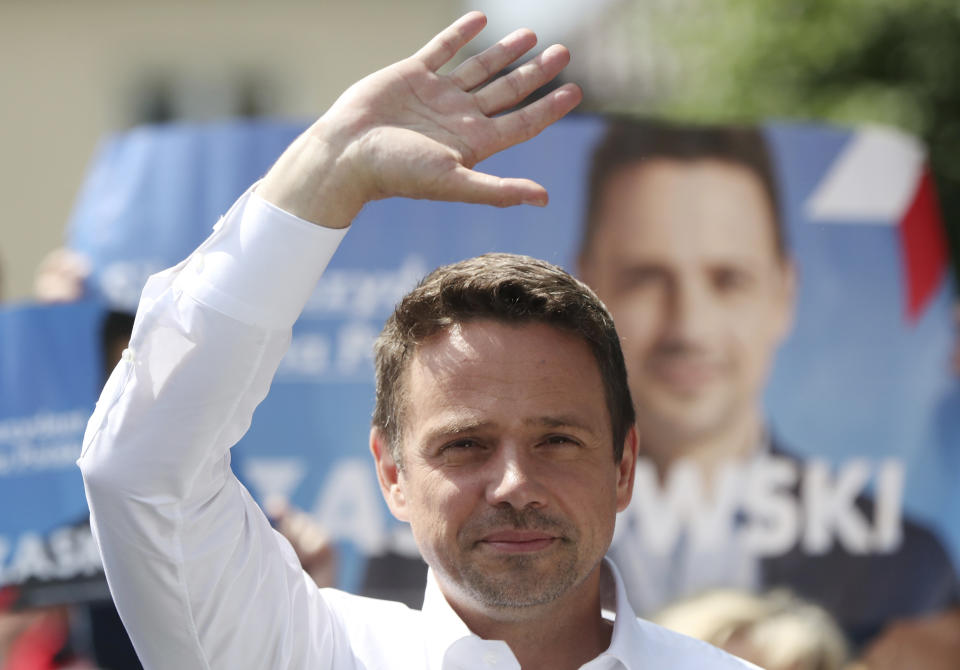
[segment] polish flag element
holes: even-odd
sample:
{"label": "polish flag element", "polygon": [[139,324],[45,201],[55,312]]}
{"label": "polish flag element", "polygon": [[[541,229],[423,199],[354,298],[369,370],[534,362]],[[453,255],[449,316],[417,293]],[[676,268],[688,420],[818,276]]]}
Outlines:
{"label": "polish flag element", "polygon": [[948,261],[945,231],[924,147],[917,139],[894,129],[868,126],[856,132],[826,173],[805,204],[807,219],[813,223],[832,224],[853,224],[898,227],[906,300],[906,313],[910,321],[917,320],[943,280]]}

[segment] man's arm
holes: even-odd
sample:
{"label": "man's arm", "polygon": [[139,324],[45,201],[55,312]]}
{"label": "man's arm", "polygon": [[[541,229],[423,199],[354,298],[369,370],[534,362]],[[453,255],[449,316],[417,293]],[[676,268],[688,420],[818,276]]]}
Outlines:
{"label": "man's arm", "polygon": [[412,57],[361,80],[283,154],[255,191],[242,197],[206,242],[183,263],[151,278],[144,290],[130,346],[108,382],[88,427],[80,460],[96,536],[119,611],[146,668],[255,668],[350,667],[352,652],[315,586],[306,580],[289,545],[279,537],[229,469],[229,448],[243,436],[289,342],[291,328],[342,235],[341,231],[368,200],[396,195],[508,205],[524,202],[545,203],[546,192],[533,182],[480,175],[470,169],[478,160],[529,137],[571,109],[579,99],[579,90],[568,85],[524,109],[496,116],[556,75],[569,58],[565,49],[553,47],[503,79],[480,85],[533,46],[533,34],[522,30],[443,76],[435,71],[482,28],[484,18],[476,13],[465,16]]}

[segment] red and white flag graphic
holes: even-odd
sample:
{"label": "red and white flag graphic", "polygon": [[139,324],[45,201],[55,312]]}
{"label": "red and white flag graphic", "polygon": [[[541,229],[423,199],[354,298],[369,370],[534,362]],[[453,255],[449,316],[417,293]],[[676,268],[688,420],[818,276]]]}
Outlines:
{"label": "red and white flag graphic", "polygon": [[944,227],[924,147],[917,139],[894,129],[868,126],[858,130],[839,155],[806,202],[807,219],[814,223],[840,224],[888,225],[898,227],[906,297],[906,313],[911,320],[918,318],[944,278],[948,260]]}

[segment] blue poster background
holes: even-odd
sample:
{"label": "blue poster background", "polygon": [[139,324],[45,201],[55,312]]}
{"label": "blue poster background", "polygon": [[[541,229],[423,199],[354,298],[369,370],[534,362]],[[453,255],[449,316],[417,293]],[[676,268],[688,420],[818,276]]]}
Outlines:
{"label": "blue poster background", "polygon": [[[601,117],[566,119],[529,142],[478,166],[497,175],[531,177],[546,185],[552,199],[548,208],[496,208],[405,200],[374,202],[362,211],[294,329],[294,339],[268,397],[256,412],[252,428],[235,449],[234,468],[257,497],[281,493],[320,519],[347,550],[341,583],[355,587],[361,570],[353,555],[410,549],[410,536],[391,519],[381,500],[366,448],[373,397],[370,344],[397,299],[435,265],[494,250],[532,254],[574,269],[589,151],[604,129]],[[779,355],[765,401],[773,430],[794,452],[840,462],[853,456],[898,456],[907,464],[906,510],[937,529],[960,558],[960,503],[954,492],[960,482],[960,384],[949,373],[951,287],[945,281],[916,323],[905,319],[900,252],[895,226],[813,225],[804,218],[804,202],[853,132],[820,126],[774,124],[767,128],[778,166],[787,226],[800,277],[795,329]],[[113,308],[131,309],[147,274],[180,261],[204,238],[221,213],[262,173],[305,124],[233,121],[220,124],[146,127],[109,139],[102,145],[78,202],[69,232],[70,246],[89,255],[93,263],[91,291]],[[4,395],[3,417],[35,413],[50,389],[26,376],[18,384],[20,396]],[[5,514],[0,534],[52,525],[58,510],[43,507],[28,521]],[[79,474],[70,467],[45,483],[79,504]],[[7,394],[8,359],[29,355],[36,342],[2,339],[3,386]],[[11,510],[23,488],[0,487],[0,507]],[[73,363],[83,368],[93,365],[78,353]],[[81,338],[50,345],[81,347]]]}
{"label": "blue poster background", "polygon": [[3,531],[48,530],[54,520],[84,516],[86,508],[76,474],[70,466],[79,455],[80,440],[102,379],[99,359],[94,355],[101,308],[94,302],[50,307],[22,306],[0,310],[0,370],[0,454],[0,489],[5,499]]}
{"label": "blue poster background", "polygon": [[70,580],[89,577],[98,571],[96,552],[83,529],[88,512],[75,460],[79,457],[83,431],[104,378],[99,353],[99,332],[103,306],[92,301],[68,305],[44,306],[19,305],[0,309],[0,511],[0,586],[34,580]]}

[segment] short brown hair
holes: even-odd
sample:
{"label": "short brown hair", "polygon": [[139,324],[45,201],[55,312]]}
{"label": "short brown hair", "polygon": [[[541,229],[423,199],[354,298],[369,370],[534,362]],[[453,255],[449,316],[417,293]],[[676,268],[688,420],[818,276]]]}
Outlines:
{"label": "short brown hair", "polygon": [[438,268],[424,278],[417,287],[402,299],[386,323],[374,346],[376,378],[376,403],[372,424],[383,432],[397,463],[401,464],[399,443],[402,438],[403,377],[417,346],[427,338],[454,325],[477,319],[488,319],[517,324],[533,322],[547,324],[582,338],[589,347],[599,367],[611,421],[615,462],[620,461],[626,436],[635,418],[620,341],[609,313],[590,288],[557,266],[526,256],[501,253],[492,253]]}
{"label": "short brown hair", "polygon": [[604,135],[593,150],[588,183],[586,212],[580,247],[580,257],[589,256],[598,225],[598,215],[607,182],[622,169],[644,161],[663,159],[687,162],[698,160],[715,160],[743,167],[756,176],[765,194],[772,214],[775,251],[780,259],[788,257],[786,236],[781,218],[781,209],[774,167],[766,140],[761,130],[755,126],[678,124],[655,120],[626,117],[614,117],[609,123]]}

